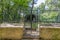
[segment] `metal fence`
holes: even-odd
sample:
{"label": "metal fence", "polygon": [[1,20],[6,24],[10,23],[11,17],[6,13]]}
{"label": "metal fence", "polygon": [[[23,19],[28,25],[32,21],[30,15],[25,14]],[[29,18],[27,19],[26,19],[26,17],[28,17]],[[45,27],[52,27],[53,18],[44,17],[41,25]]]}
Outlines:
{"label": "metal fence", "polygon": [[[51,22],[51,23],[59,23],[60,22],[60,10],[57,10],[55,9],[55,10],[45,10],[45,9],[43,10],[38,8],[37,10],[32,10],[32,14],[31,14],[31,7],[27,7],[26,5],[25,7],[27,7],[25,10],[24,6],[18,6],[18,7],[15,7],[13,6],[13,8],[12,9],[10,4],[10,0],[8,4],[7,3],[5,4],[3,3],[3,0],[0,1],[0,22],[11,22],[14,23],[14,22],[19,22],[21,21],[24,20],[24,21],[31,21],[32,18],[32,23],[34,20],[35,22],[48,22],[48,23]],[[51,16],[51,18],[47,18]],[[29,17],[30,19],[26,18]],[[55,14],[58,14],[58,15],[55,15]],[[52,15],[54,15],[53,18]],[[7,5],[7,7],[5,5]],[[31,15],[33,16],[31,17]],[[55,18],[54,16],[56,16]],[[53,13],[50,12],[53,12]],[[28,19],[28,20],[25,19]],[[54,14],[53,14],[54,13]],[[46,15],[45,14],[46,14]],[[51,15],[50,15],[51,14]]]}
{"label": "metal fence", "polygon": [[[32,22],[36,21],[35,22],[47,22],[48,23],[50,22],[50,23],[59,23],[60,22],[60,14],[59,11],[56,11],[57,10],[53,11],[53,10],[49,11],[47,10],[47,12],[50,12],[53,11],[55,14],[51,14],[51,16],[53,15],[58,14],[56,17],[53,17],[53,18],[52,17],[51,18],[46,18],[49,17],[50,14],[49,13],[47,13],[47,17],[46,17],[46,15],[45,15],[46,13],[45,13],[46,12],[46,9],[44,13],[41,13],[41,11],[39,13],[38,10],[33,10],[33,13],[31,14],[31,10],[22,10],[22,12],[18,12],[18,11],[16,11],[17,13],[12,13],[14,10],[12,10],[10,12],[7,12],[8,11],[2,10],[3,12],[0,13],[0,22],[11,22],[14,23],[14,22],[19,22],[24,20],[25,21],[28,22],[28,21],[31,21],[31,19],[32,19]],[[32,15],[32,18],[30,19],[31,16]],[[45,16],[45,18],[43,18]],[[56,12],[56,13],[55,12]],[[52,19],[51,18],[52,18]]]}

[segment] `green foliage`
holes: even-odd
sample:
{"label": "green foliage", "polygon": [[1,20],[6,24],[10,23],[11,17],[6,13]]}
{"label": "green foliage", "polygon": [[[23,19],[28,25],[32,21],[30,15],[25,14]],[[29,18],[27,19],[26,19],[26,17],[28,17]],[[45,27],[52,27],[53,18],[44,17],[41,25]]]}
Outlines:
{"label": "green foliage", "polygon": [[[40,7],[39,5],[40,11],[39,17],[40,21],[43,21],[48,22],[46,21],[50,22],[48,21],[52,22],[56,22],[60,20],[60,7],[59,3],[60,5],[60,0],[46,0],[45,3],[41,3]],[[47,9],[46,7],[47,5]]]}
{"label": "green foliage", "polygon": [[[0,20],[5,21],[9,21],[7,22],[11,21],[9,22],[14,21],[19,22],[21,18],[21,12],[23,9],[27,9],[29,7],[29,3],[33,0],[1,0],[0,3]],[[19,11],[19,12],[18,13],[18,11]],[[23,13],[24,13],[24,12],[23,11]]]}
{"label": "green foliage", "polygon": [[40,14],[40,20],[45,21],[56,21],[56,16],[57,18],[58,14],[57,12],[45,12],[42,14]]}
{"label": "green foliage", "polygon": [[48,9],[54,9],[55,10],[59,8],[60,10],[60,6],[59,3],[60,5],[60,0],[46,0],[45,4],[50,8]]}
{"label": "green foliage", "polygon": [[40,10],[45,10],[45,4],[43,3],[41,3],[40,7],[39,5]]}
{"label": "green foliage", "polygon": [[36,29],[38,24],[36,23],[32,23],[32,28],[35,29]]}

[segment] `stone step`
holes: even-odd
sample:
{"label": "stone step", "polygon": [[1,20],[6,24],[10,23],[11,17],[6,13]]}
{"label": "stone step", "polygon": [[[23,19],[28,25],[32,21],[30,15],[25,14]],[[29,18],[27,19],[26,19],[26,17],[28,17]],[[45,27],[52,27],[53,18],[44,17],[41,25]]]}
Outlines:
{"label": "stone step", "polygon": [[35,38],[39,38],[39,35],[32,33],[30,33],[26,32],[28,33],[24,34],[23,38],[31,38],[31,39]]}
{"label": "stone step", "polygon": [[38,39],[21,39],[24,40],[40,40]]}

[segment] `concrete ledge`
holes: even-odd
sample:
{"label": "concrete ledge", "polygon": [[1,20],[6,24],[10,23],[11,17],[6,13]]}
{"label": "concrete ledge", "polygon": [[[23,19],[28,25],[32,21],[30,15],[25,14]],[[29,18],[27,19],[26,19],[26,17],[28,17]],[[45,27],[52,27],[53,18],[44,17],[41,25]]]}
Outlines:
{"label": "concrete ledge", "polygon": [[6,38],[7,39],[21,39],[23,37],[24,31],[23,33],[24,29],[19,27],[17,28],[10,28],[12,27],[8,28],[6,27],[4,28],[0,28],[0,40],[2,37],[2,39]]}
{"label": "concrete ledge", "polygon": [[59,27],[53,26],[41,26],[38,28],[60,28],[60,25]]}
{"label": "concrete ledge", "polygon": [[49,39],[53,40],[53,39],[57,40],[60,39],[60,28],[40,28],[40,38],[45,39]]}

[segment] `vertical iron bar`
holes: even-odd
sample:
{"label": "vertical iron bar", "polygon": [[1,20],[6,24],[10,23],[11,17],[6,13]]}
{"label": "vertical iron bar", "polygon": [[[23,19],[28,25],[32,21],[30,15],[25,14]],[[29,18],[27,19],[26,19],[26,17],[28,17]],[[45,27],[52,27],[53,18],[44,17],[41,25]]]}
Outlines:
{"label": "vertical iron bar", "polygon": [[37,26],[39,24],[38,21],[39,17],[38,19],[38,8],[37,11]]}
{"label": "vertical iron bar", "polygon": [[[4,18],[3,11],[3,0],[1,0],[2,4],[2,20],[5,20],[4,19],[3,16]],[[3,22],[5,21],[1,21]]]}
{"label": "vertical iron bar", "polygon": [[25,29],[25,16],[24,18],[25,13],[25,9],[23,9],[23,13],[24,11],[23,15],[24,25],[24,31]]}
{"label": "vertical iron bar", "polygon": [[[10,0],[9,0],[8,9],[8,15],[10,15]],[[8,21],[10,22],[9,18]]]}
{"label": "vertical iron bar", "polygon": [[32,16],[34,4],[34,0],[32,2],[31,13],[31,18],[30,16],[31,22],[31,32],[32,30]]}

